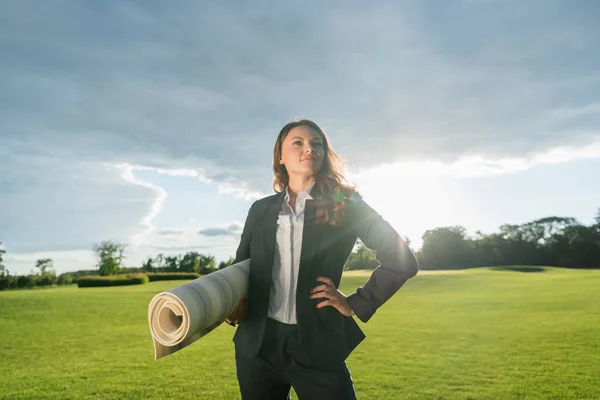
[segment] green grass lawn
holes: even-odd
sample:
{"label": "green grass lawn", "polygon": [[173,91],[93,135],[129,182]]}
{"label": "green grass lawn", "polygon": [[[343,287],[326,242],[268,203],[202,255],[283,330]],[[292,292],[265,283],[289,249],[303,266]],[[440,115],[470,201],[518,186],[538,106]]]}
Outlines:
{"label": "green grass lawn", "polygon": [[[411,280],[365,324],[360,323],[368,337],[348,359],[359,399],[600,399],[600,272],[554,269],[532,273],[481,268],[454,274],[421,274]],[[239,399],[235,370],[232,337],[235,329],[226,324],[191,346],[158,361],[153,361],[153,348],[147,321],[147,306],[155,293],[183,283],[177,280],[127,287],[79,289],[75,287],[0,292],[0,399],[67,399],[92,398],[117,399]],[[367,276],[354,273],[344,276],[341,290],[349,295]]]}

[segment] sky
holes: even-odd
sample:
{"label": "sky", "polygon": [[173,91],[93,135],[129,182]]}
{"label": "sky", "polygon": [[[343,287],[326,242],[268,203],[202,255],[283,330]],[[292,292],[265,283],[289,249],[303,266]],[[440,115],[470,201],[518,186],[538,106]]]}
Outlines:
{"label": "sky", "polygon": [[591,224],[600,206],[600,35],[598,2],[482,0],[228,2],[107,0],[102,2],[36,1],[0,1],[0,239],[6,252],[5,265],[12,274],[29,274],[38,258],[52,257],[57,273],[95,268],[94,245],[106,239],[127,244],[125,266],[139,266],[146,257],[195,251],[211,254],[219,261],[234,255],[251,202],[272,193],[272,150],[278,132],[287,122],[301,118],[312,118],[328,132],[334,149],[346,160],[348,182],[355,184],[365,200],[418,249],[425,230],[460,224],[471,234],[496,232],[503,223],[517,224],[552,215],[574,217],[582,224]]}

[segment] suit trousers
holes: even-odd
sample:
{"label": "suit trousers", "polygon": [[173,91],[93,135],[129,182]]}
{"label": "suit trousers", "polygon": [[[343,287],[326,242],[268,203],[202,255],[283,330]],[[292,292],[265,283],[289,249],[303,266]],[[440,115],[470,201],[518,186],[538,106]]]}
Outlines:
{"label": "suit trousers", "polygon": [[242,400],[291,400],[290,390],[292,386],[300,400],[356,400],[353,380],[345,362],[341,362],[339,367],[324,369],[310,363],[307,358],[300,342],[296,325],[288,325],[270,318],[268,318],[263,344],[257,356],[251,358],[247,358],[236,352],[236,362],[237,374]]}

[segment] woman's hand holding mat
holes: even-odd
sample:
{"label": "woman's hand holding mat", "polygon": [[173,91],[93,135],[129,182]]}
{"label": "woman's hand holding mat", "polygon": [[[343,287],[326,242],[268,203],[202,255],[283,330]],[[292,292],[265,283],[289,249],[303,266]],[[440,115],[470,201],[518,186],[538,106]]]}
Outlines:
{"label": "woman's hand holding mat", "polygon": [[246,317],[247,313],[247,297],[242,297],[238,304],[232,312],[226,319],[226,321],[229,325],[234,326],[242,321]]}

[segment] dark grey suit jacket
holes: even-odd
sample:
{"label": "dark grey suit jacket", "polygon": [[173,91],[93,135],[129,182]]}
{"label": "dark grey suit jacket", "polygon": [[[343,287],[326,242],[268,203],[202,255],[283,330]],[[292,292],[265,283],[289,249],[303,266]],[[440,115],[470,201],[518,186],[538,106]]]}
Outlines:
{"label": "dark grey suit jacket", "polygon": [[[344,361],[365,336],[353,317],[345,317],[333,307],[316,308],[316,304],[323,299],[310,299],[310,289],[322,283],[315,279],[319,276],[329,277],[338,288],[344,267],[358,236],[368,248],[375,250],[380,266],[375,269],[367,282],[348,297],[349,304],[358,318],[366,323],[381,305],[397,292],[406,281],[418,273],[418,265],[415,255],[388,222],[363,201],[360,195],[356,193],[348,202],[348,210],[342,227],[336,227],[316,222],[315,200],[307,200],[306,204],[296,302],[298,327],[300,339],[307,356],[312,363],[322,368],[334,367]],[[257,354],[263,340],[270,294],[278,217],[284,194],[278,193],[256,201],[250,208],[236,254],[235,263],[250,258],[250,270],[248,294],[248,314],[240,324],[234,336],[237,354],[250,358]]]}

